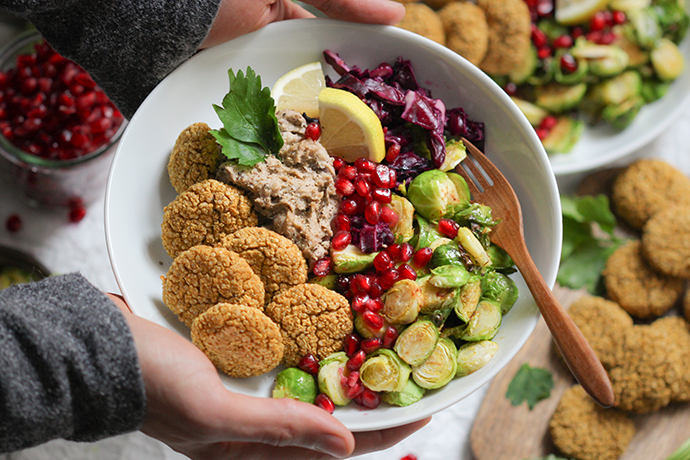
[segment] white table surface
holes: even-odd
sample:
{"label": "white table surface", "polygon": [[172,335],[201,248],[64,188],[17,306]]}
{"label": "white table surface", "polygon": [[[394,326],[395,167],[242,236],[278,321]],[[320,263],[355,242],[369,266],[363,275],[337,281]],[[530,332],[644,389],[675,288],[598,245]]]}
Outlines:
{"label": "white table surface", "polygon": [[[103,196],[88,207],[86,217],[78,224],[69,223],[66,210],[51,211],[32,209],[24,204],[18,194],[5,183],[0,183],[0,245],[14,247],[34,255],[55,273],[81,272],[96,286],[105,291],[119,292],[109,261],[105,241]],[[472,460],[469,438],[471,427],[487,389],[483,387],[468,398],[434,416],[430,424],[404,441],[388,450],[359,457],[364,460],[398,460],[409,454],[415,454],[421,460]],[[163,444],[140,433],[132,433],[92,443],[76,443],[58,440],[33,448],[10,454],[0,454],[0,460],[169,460],[188,458],[173,451]],[[655,140],[616,163],[622,165],[637,157],[657,157],[673,163],[690,176],[690,107],[670,127]],[[5,228],[6,218],[13,213],[19,214],[23,221],[22,231],[11,235]],[[582,173],[558,178],[561,193],[569,193],[582,177]],[[0,24],[0,45],[8,36]]]}

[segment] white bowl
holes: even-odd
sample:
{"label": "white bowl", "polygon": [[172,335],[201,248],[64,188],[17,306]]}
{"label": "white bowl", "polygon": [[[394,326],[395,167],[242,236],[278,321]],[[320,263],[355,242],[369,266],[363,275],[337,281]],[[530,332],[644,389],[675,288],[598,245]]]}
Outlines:
{"label": "white bowl", "polygon": [[[144,102],[129,123],[113,162],[106,195],[106,228],[108,249],[116,278],[124,296],[135,313],[189,338],[189,331],[161,301],[161,279],[172,262],[162,247],[160,229],[164,207],[176,197],[175,192],[169,183],[166,167],[170,151],[179,133],[191,123],[203,121],[213,127],[221,125],[211,105],[221,102],[228,89],[227,69],[244,70],[250,65],[261,77],[263,85],[271,87],[280,76],[297,66],[322,59],[323,49],[334,50],[349,64],[371,69],[384,61],[392,63],[399,55],[411,61],[419,83],[431,90],[434,97],[443,99],[448,107],[462,106],[471,118],[486,123],[486,151],[512,184],[522,204],[527,242],[536,264],[549,285],[554,284],[560,255],[562,231],[560,204],[556,182],[547,157],[533,129],[504,92],[483,73],[453,52],[431,41],[398,28],[347,23],[322,18],[279,22],[228,43],[197,54],[162,81]],[[516,274],[520,295],[512,311],[507,314],[495,340],[501,347],[489,364],[478,372],[453,381],[442,389],[430,392],[419,402],[404,408],[383,405],[373,410],[364,410],[353,404],[336,410],[335,416],[353,431],[364,431],[396,426],[424,418],[461,400],[485,384],[510,361],[530,335],[539,317],[538,310],[522,278]],[[250,379],[234,379],[221,375],[225,385],[232,391],[269,398],[277,369],[268,374]]]}

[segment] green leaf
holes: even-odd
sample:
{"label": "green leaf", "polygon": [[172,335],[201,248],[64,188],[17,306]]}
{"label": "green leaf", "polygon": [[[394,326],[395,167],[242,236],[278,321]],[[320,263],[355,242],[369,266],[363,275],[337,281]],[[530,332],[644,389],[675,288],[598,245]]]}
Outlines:
{"label": "green leaf", "polygon": [[690,460],[690,439],[689,439],[669,456],[666,460]]}
{"label": "green leaf", "polygon": [[615,215],[611,212],[608,198],[604,195],[598,195],[596,196],[585,196],[577,197],[561,196],[561,202],[563,211],[563,215],[571,218],[579,222],[588,223],[596,222],[600,228],[611,235],[616,224]]}
{"label": "green leaf", "polygon": [[225,156],[243,165],[252,166],[261,161],[269,154],[277,155],[283,143],[275,113],[275,104],[268,87],[262,87],[261,79],[249,66],[244,74],[241,70],[235,75],[232,69],[228,70],[229,82],[229,91],[225,96],[222,102],[222,106],[212,105],[224,127],[219,130],[212,130],[212,133],[222,147],[222,151]]}
{"label": "green leaf", "polygon": [[546,369],[533,367],[526,363],[520,368],[511,381],[506,392],[506,396],[511,402],[512,406],[517,406],[526,401],[531,411],[538,402],[549,397],[552,389],[554,385],[552,373]]}

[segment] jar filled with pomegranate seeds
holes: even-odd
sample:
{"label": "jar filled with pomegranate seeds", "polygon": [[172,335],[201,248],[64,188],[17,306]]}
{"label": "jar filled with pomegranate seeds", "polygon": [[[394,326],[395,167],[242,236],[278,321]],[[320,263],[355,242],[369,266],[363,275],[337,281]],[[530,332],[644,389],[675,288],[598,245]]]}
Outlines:
{"label": "jar filled with pomegranate seeds", "polygon": [[93,80],[81,67],[55,52],[36,31],[20,35],[0,52],[0,172],[13,183],[31,205],[56,206],[81,206],[101,196],[115,149],[126,123],[124,117]]}

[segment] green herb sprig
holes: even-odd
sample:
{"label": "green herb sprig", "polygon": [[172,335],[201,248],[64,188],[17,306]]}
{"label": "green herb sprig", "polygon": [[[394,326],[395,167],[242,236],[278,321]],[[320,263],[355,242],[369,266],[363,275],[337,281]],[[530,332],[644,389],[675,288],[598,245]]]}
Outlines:
{"label": "green herb sprig", "polygon": [[511,381],[506,392],[506,396],[511,402],[512,406],[517,406],[526,401],[531,411],[538,402],[549,397],[554,385],[553,376],[551,372],[545,369],[531,366],[525,362],[520,368]]}

